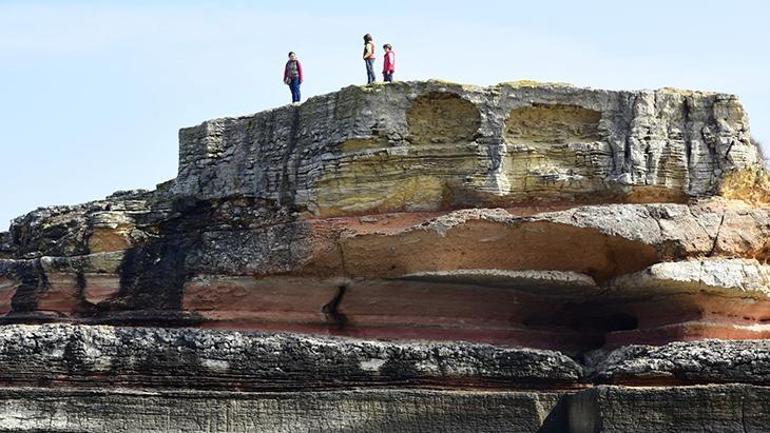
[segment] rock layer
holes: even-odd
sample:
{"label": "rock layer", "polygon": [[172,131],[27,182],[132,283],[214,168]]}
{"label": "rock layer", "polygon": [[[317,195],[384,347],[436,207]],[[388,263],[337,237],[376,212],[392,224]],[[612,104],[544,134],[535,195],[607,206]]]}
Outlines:
{"label": "rock layer", "polygon": [[[690,204],[622,204],[585,206],[526,215],[524,208],[459,210],[440,214],[398,214],[326,219],[307,218],[255,200],[162,202],[150,205],[131,230],[137,240],[127,249],[66,256],[0,260],[0,305],[6,322],[63,320],[87,323],[181,324],[244,329],[285,330],[354,336],[475,340],[580,352],[606,344],[650,343],[702,337],[765,338],[769,335],[762,322],[769,317],[765,265],[770,217],[766,209],[714,198]],[[18,228],[29,236],[19,243],[19,255],[33,257],[53,251],[87,251],[95,237],[115,239],[92,229],[73,230],[54,242],[45,240],[46,224]],[[103,207],[89,205],[70,212],[87,227],[103,218]]]}
{"label": "rock layer", "polygon": [[652,433],[675,432],[701,432],[705,431],[723,433],[764,432],[770,420],[766,405],[769,397],[770,388],[745,385],[709,385],[663,388],[600,386],[575,396],[569,408],[570,433],[618,433],[635,432]]}
{"label": "rock layer", "polygon": [[[768,420],[764,404],[770,394],[770,341],[674,343],[664,347],[630,347],[594,356],[584,367],[593,374],[583,375],[583,366],[556,352],[461,343],[389,342],[279,334],[260,334],[207,330],[58,325],[8,325],[0,335],[0,431],[231,431],[443,431],[584,432],[696,432],[703,428],[723,432],[762,431]],[[719,385],[691,385],[700,382],[727,382]],[[592,385],[610,380],[621,385]]]}
{"label": "rock layer", "polygon": [[690,196],[715,195],[728,171],[754,166],[760,160],[755,146],[751,144],[746,115],[735,97],[727,95],[664,89],[655,91],[619,92],[575,88],[567,85],[535,85],[519,82],[484,88],[432,81],[421,83],[402,83],[381,87],[348,87],[336,93],[313,98],[301,106],[281,108],[241,118],[215,119],[180,132],[179,174],[172,189],[177,194],[214,198],[236,195],[270,198],[286,206],[295,206],[323,216],[401,211],[423,211],[456,207],[536,201],[612,200],[637,201],[682,200]]}
{"label": "rock layer", "polygon": [[71,387],[97,385],[190,389],[259,391],[323,389],[358,386],[437,386],[460,388],[464,386],[541,388],[568,387],[582,378],[583,370],[575,361],[558,352],[457,342],[394,342],[322,337],[277,333],[248,333],[214,330],[167,328],[54,325],[6,325],[0,335],[0,381],[7,384],[60,383]]}
{"label": "rock layer", "polygon": [[706,340],[694,342],[675,342],[660,346],[630,345],[608,352],[601,351],[593,354],[589,359],[588,368],[593,380],[606,383],[646,383],[651,384],[674,383],[745,383],[764,385],[770,384],[770,340],[739,341],[719,340]]}
{"label": "rock layer", "polygon": [[130,390],[11,389],[0,389],[0,431],[15,432],[65,432],[82,431],[191,433],[195,432],[240,433],[259,431],[290,433],[301,431],[324,432],[384,432],[406,433],[431,431],[442,432],[498,432],[529,433],[538,431],[558,399],[557,393],[410,390],[406,391],[380,390],[283,393],[265,393],[162,391],[145,392]]}

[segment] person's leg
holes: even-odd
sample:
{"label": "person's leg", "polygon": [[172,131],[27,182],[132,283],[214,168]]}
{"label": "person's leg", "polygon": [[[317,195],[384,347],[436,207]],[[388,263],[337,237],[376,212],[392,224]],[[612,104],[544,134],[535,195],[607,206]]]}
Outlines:
{"label": "person's leg", "polygon": [[376,77],[374,71],[374,59],[367,59],[366,61],[367,77],[367,83],[369,84],[373,83],[376,79]]}
{"label": "person's leg", "polygon": [[292,94],[292,102],[299,102],[300,100],[300,88],[299,79],[296,78],[291,80],[290,86]]}
{"label": "person's leg", "polygon": [[388,73],[384,73],[384,81],[387,82],[392,82],[393,74],[392,72],[386,72]]}
{"label": "person's leg", "polygon": [[376,73],[374,67],[374,59],[372,59],[371,62],[371,81],[373,84],[376,80]]}

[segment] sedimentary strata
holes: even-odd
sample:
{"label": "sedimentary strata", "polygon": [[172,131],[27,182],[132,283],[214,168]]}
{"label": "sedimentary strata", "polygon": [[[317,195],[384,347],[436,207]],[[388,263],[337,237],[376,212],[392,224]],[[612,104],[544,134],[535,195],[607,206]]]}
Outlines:
{"label": "sedimentary strata", "polygon": [[37,209],[14,220],[0,242],[0,431],[309,431],[734,432],[762,431],[768,420],[761,402],[768,398],[770,319],[770,183],[741,105],[733,95],[680,90],[610,91],[526,82],[506,83],[485,88],[433,81],[350,88],[249,116],[211,120],[180,131],[178,176],[150,191],[122,191],[91,203]]}

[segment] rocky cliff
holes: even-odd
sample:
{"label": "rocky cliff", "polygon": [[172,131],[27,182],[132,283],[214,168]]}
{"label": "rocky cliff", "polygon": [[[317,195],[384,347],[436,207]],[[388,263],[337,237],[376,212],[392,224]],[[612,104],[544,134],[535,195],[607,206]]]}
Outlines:
{"label": "rocky cliff", "polygon": [[14,220],[8,233],[0,233],[0,431],[234,431],[661,432],[762,432],[770,425],[770,264],[769,181],[741,104],[731,95],[678,90],[615,92],[527,82],[506,83],[486,88],[431,81],[349,88],[251,116],[213,120],[180,131],[179,176],[151,191],[126,191],[83,205],[42,208]]}

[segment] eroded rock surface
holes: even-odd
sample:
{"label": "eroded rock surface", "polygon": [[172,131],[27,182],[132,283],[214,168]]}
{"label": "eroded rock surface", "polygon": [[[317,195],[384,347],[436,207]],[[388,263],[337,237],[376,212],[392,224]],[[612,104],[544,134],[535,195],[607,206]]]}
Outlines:
{"label": "eroded rock surface", "polygon": [[753,259],[704,258],[682,261],[657,263],[639,273],[627,274],[617,278],[612,284],[625,294],[634,291],[638,294],[646,295],[655,293],[702,292],[729,297],[748,297],[762,300],[770,295],[770,266]]}
{"label": "eroded rock surface", "polygon": [[[239,118],[216,119],[180,131],[179,175],[152,191],[123,191],[91,203],[38,209],[14,220],[0,240],[0,431],[157,431],[324,431],[721,432],[762,431],[768,414],[748,400],[768,398],[768,342],[770,338],[770,184],[740,103],[731,95],[668,89],[652,91],[606,91],[527,82],[507,83],[485,88],[432,81],[348,88],[301,103]],[[714,407],[714,417],[699,409],[677,418],[688,406]]]}
{"label": "eroded rock surface", "polygon": [[770,419],[765,403],[770,399],[770,388],[739,384],[722,385],[683,386],[666,388],[656,387],[635,387],[599,386],[574,396],[569,411],[570,433],[619,433],[634,432],[651,433],[680,432],[757,433],[765,431]]}
{"label": "eroded rock surface", "polygon": [[558,352],[457,342],[394,342],[275,333],[249,333],[181,328],[86,326],[57,324],[53,325],[6,325],[0,335],[0,380],[7,383],[30,384],[57,382],[71,386],[93,386],[99,383],[115,386],[152,387],[213,390],[299,390],[334,388],[346,386],[438,385],[455,388],[467,386],[545,388],[576,383],[583,377],[583,369],[573,360]]}
{"label": "eroded rock surface", "polygon": [[319,432],[378,432],[413,433],[429,431],[443,432],[528,433],[538,431],[545,422],[550,424],[549,413],[558,403],[559,393],[416,390],[401,391],[381,389],[278,393],[206,392],[157,390],[150,392],[129,389],[107,390],[5,388],[0,390],[0,431],[17,432],[63,432],[82,431],[191,433],[195,432],[240,433],[259,431],[290,433],[306,431]]}
{"label": "eroded rock surface", "polygon": [[298,107],[284,107],[247,117],[218,119],[181,131],[179,174],[172,189],[175,193],[210,198],[240,195],[270,198],[284,205],[301,207],[321,216],[407,211],[437,210],[452,207],[540,201],[604,200],[641,201],[676,200],[717,193],[727,172],[756,165],[760,158],[751,143],[746,116],[736,98],[728,95],[665,89],[655,91],[617,92],[577,88],[565,85],[506,83],[486,88],[431,81],[370,88],[348,87],[336,93],[313,98]]}
{"label": "eroded rock surface", "polygon": [[675,342],[660,346],[630,345],[608,352],[594,353],[589,362],[591,373],[598,381],[621,383],[628,381],[642,383],[710,383],[729,382],[750,383],[764,385],[770,384],[770,340],[735,341],[725,340],[706,340],[694,342]]}

